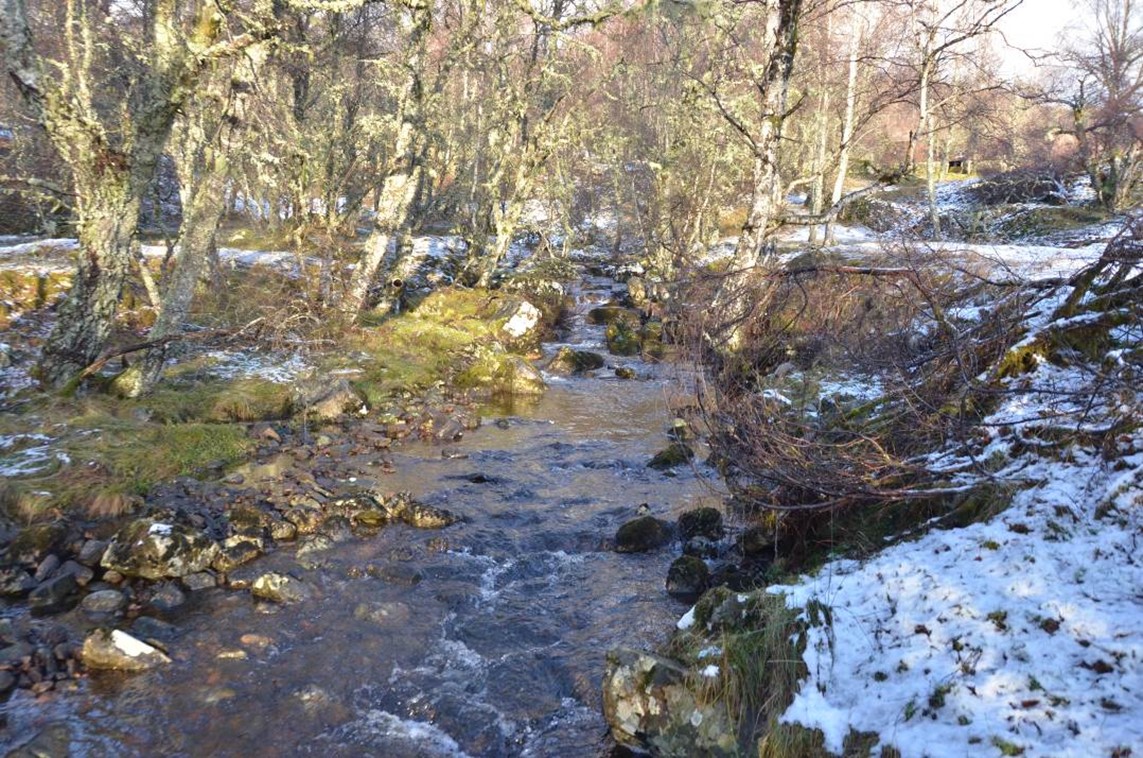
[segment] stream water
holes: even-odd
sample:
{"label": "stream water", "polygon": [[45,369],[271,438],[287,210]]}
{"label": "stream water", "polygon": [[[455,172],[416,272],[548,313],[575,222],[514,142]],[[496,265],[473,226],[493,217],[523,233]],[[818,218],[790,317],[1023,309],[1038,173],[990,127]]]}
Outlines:
{"label": "stream water", "polygon": [[[721,502],[710,475],[683,467],[672,475],[646,468],[650,457],[665,446],[670,405],[687,401],[679,367],[612,358],[610,366],[632,366],[640,378],[620,381],[609,367],[592,376],[550,380],[550,389],[535,405],[509,413],[490,411],[481,429],[468,433],[456,448],[464,457],[443,457],[441,447],[405,445],[394,454],[395,473],[376,476],[377,488],[410,491],[421,501],[460,513],[465,521],[438,532],[394,526],[369,539],[350,539],[301,563],[289,548],[260,559],[257,569],[289,572],[314,587],[314,597],[296,606],[257,603],[245,592],[218,589],[194,593],[176,621],[169,647],[173,665],[141,675],[90,677],[73,693],[38,702],[19,692],[7,705],[8,733],[15,743],[50,724],[65,724],[72,752],[79,755],[598,756],[612,751],[600,705],[600,684],[606,650],[618,644],[645,646],[660,642],[686,607],[665,595],[664,580],[675,549],[636,555],[615,553],[608,545],[617,528],[647,502],[654,514],[669,519],[690,508]],[[579,320],[564,344],[602,351],[602,330]],[[611,282],[590,279],[578,296],[580,312],[609,297]]]}

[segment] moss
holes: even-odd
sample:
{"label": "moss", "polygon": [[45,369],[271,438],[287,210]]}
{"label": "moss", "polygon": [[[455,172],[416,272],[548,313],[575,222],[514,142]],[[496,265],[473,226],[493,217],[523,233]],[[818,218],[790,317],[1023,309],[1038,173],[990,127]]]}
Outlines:
{"label": "moss", "polygon": [[624,356],[631,356],[640,354],[642,350],[642,340],[640,330],[623,321],[618,321],[608,325],[605,332],[606,341],[609,352],[615,355]]}

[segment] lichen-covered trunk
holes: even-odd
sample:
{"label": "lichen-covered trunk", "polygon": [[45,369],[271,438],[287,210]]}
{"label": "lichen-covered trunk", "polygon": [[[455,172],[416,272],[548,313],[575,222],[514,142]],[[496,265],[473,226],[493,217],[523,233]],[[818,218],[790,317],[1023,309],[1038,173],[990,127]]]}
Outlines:
{"label": "lichen-covered trunk", "polygon": [[224,192],[226,175],[225,166],[220,163],[199,179],[184,201],[182,222],[169,276],[162,291],[158,316],[148,335],[148,341],[155,344],[142,353],[137,361],[114,380],[114,389],[123,396],[136,397],[150,391],[159,380],[169,351],[168,338],[180,333],[190,311],[198,281],[204,276],[210,258],[216,248],[218,227],[226,206]]}
{"label": "lichen-covered trunk", "polygon": [[[851,146],[855,125],[855,115],[857,94],[858,55],[861,40],[864,33],[864,26],[860,26],[851,33],[848,57],[848,69],[845,114],[843,120],[837,174],[831,196],[831,208],[836,206],[842,198],[847,177]],[[831,215],[825,226],[825,245],[835,244],[835,217]]]}
{"label": "lichen-covered trunk", "polygon": [[751,141],[753,156],[752,191],[751,203],[734,252],[730,268],[715,298],[712,310],[717,323],[707,332],[712,346],[721,351],[737,351],[741,344],[743,323],[758,303],[761,277],[774,259],[773,245],[768,242],[768,236],[781,208],[781,180],[779,170],[779,152],[783,125],[786,116],[789,87],[797,45],[801,0],[766,0],[763,5],[765,18],[758,31],[760,49],[768,51],[768,60],[761,78],[754,83],[760,95],[763,118]]}
{"label": "lichen-covered trunk", "polygon": [[80,194],[82,201],[78,209],[78,234],[80,246],[73,284],[60,306],[56,325],[45,344],[39,366],[40,380],[51,386],[61,387],[73,380],[98,358],[110,336],[123,286],[133,259],[132,245],[140,207],[139,195],[131,191],[129,178],[125,175],[107,177],[96,190]]}

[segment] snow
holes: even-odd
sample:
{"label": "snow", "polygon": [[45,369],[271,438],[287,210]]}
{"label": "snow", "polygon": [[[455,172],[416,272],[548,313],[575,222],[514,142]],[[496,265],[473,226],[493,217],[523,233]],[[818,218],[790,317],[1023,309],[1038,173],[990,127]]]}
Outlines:
{"label": "snow", "polygon": [[227,350],[214,350],[203,355],[211,364],[205,371],[221,379],[256,378],[279,384],[290,384],[313,369],[303,358],[296,354],[289,355],[252,353]]}
{"label": "snow", "polygon": [[[1069,368],[1045,364],[1020,380],[1022,392],[1009,394],[983,425],[993,437],[979,459],[1001,452],[1010,463],[995,476],[1017,490],[1009,507],[990,521],[951,531],[931,531],[918,539],[893,545],[867,561],[835,560],[817,574],[767,591],[785,596],[790,608],[803,608],[814,599],[832,608],[832,624],[810,628],[804,659],[810,673],[782,720],[823,730],[828,750],[840,754],[849,731],[871,732],[906,756],[949,755],[996,755],[1021,748],[1025,755],[1080,756],[1108,755],[1119,748],[1143,748],[1143,566],[1137,545],[1143,530],[1143,429],[1120,435],[1115,458],[1077,444],[1042,455],[1023,443],[1021,455],[1009,459],[1012,439],[1045,423],[1070,429],[1098,427],[1139,399],[1104,397],[1080,365]],[[955,469],[958,455],[945,453]]]}

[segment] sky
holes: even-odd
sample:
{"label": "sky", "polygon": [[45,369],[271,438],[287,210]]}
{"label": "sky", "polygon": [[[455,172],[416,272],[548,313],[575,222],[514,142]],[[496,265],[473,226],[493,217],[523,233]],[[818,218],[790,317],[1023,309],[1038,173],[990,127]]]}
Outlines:
{"label": "sky", "polygon": [[[1056,49],[1060,32],[1076,26],[1078,12],[1075,0],[1024,0],[1024,2],[1002,20],[1000,27],[1010,46],[1018,48],[1038,48],[1042,50]],[[1006,63],[1014,73],[1027,71],[1030,67],[1025,56],[1015,51],[1005,52]]]}

